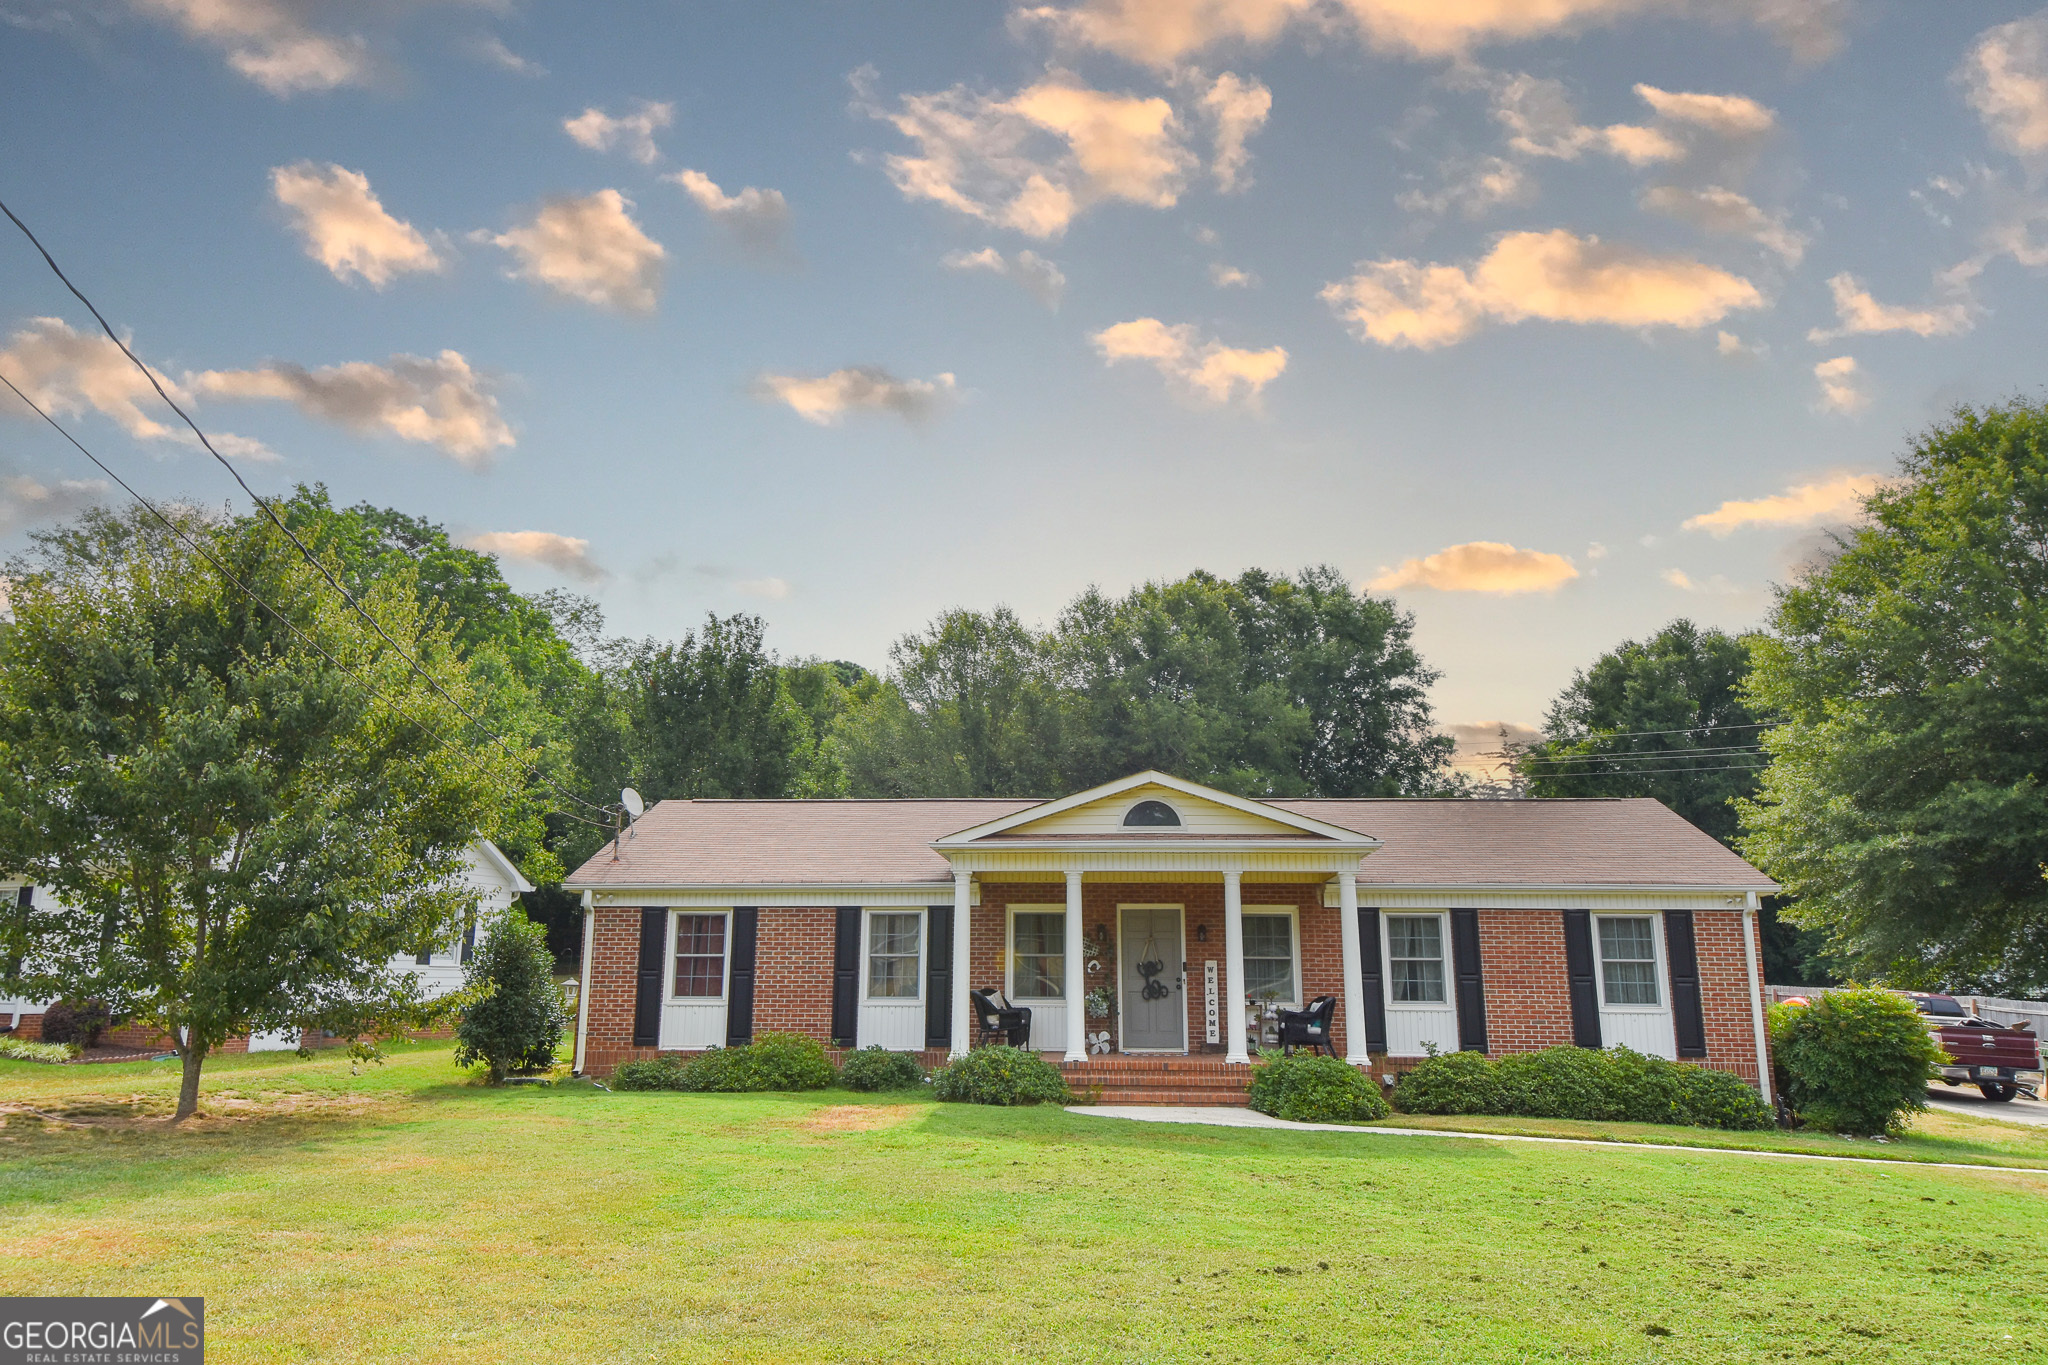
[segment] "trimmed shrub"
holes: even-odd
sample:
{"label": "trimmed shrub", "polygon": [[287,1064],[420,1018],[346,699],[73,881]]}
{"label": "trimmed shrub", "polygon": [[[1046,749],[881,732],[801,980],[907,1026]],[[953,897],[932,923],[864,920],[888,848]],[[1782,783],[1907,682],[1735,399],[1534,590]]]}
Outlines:
{"label": "trimmed shrub", "polygon": [[1854,988],[1828,991],[1806,1006],[1778,1006],[1770,1012],[1772,1039],[1786,1103],[1801,1123],[1847,1134],[1872,1136],[1901,1131],[1912,1115],[1926,1110],[1925,1089],[1945,1056],[1910,1001],[1883,990]]}
{"label": "trimmed shrub", "polygon": [[1390,1110],[1376,1083],[1356,1068],[1334,1057],[1301,1055],[1264,1061],[1256,1067],[1249,1091],[1250,1108],[1289,1121],[1312,1123],[1362,1123],[1386,1117]]}
{"label": "trimmed shrub", "polygon": [[1394,1094],[1394,1105],[1405,1113],[1482,1114],[1683,1125],[1738,1130],[1771,1128],[1773,1115],[1753,1088],[1731,1073],[1646,1056],[1621,1047],[1599,1050],[1562,1046],[1490,1060],[1475,1051],[1432,1056],[1402,1078]]}
{"label": "trimmed shrub", "polygon": [[465,984],[479,995],[465,1010],[456,1028],[455,1064],[486,1063],[491,1084],[500,1084],[508,1074],[537,1072],[551,1068],[567,1023],[560,990],[552,980],[553,956],[547,947],[544,928],[530,922],[516,905],[492,927],[465,970]]}
{"label": "trimmed shrub", "polygon": [[1444,1053],[1434,1051],[1421,1063],[1400,1077],[1393,1096],[1394,1107],[1402,1112],[1426,1114],[1485,1114],[1502,1112],[1499,1087],[1491,1064],[1483,1053],[1463,1051]]}
{"label": "trimmed shrub", "polygon": [[841,1061],[839,1076],[841,1084],[851,1090],[869,1092],[901,1090],[919,1087],[925,1082],[924,1072],[915,1056],[907,1053],[892,1052],[875,1045],[849,1054]]}
{"label": "trimmed shrub", "polygon": [[975,1049],[934,1072],[935,1094],[939,1100],[994,1105],[1013,1105],[1067,1102],[1069,1095],[1062,1073],[1037,1053],[1003,1044]]}
{"label": "trimmed shrub", "polygon": [[45,1042],[78,1045],[82,1047],[96,1046],[111,1020],[107,1008],[99,1002],[77,1002],[60,1000],[51,1004],[42,1016],[42,1038]]}
{"label": "trimmed shrub", "polygon": [[0,1058],[45,1063],[63,1063],[73,1059],[80,1053],[79,1045],[70,1043],[43,1042],[11,1037],[0,1037]]}
{"label": "trimmed shrub", "polygon": [[688,1068],[681,1058],[670,1056],[660,1056],[652,1058],[635,1060],[619,1064],[611,1078],[611,1088],[622,1091],[680,1091],[692,1088],[683,1082]]}

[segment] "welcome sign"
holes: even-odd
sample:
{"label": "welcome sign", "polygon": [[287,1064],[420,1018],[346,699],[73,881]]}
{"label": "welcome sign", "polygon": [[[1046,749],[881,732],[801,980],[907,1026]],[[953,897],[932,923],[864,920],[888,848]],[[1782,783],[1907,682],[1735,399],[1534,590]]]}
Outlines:
{"label": "welcome sign", "polygon": [[0,1298],[0,1365],[202,1365],[204,1354],[204,1300],[198,1298],[101,1297]]}

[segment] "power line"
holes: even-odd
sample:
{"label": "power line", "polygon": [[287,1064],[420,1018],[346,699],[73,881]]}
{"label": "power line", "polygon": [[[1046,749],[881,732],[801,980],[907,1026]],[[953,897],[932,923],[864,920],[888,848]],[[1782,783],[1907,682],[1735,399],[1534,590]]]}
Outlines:
{"label": "power line", "polygon": [[[191,549],[209,563],[222,577],[334,666],[373,699],[384,703],[395,715],[411,724],[423,735],[438,744],[449,745],[455,741],[426,724],[335,657],[280,610],[271,604],[169,517],[77,439],[2,372],[0,380],[12,393]],[[554,814],[610,831],[614,827],[568,811],[549,811]]]}
{"label": "power line", "polygon": [[1726,730],[1748,730],[1773,727],[1788,722],[1780,719],[1746,723],[1734,723],[1715,725],[1702,725],[1675,729],[1629,732],[1595,730],[1575,739],[1548,738],[1541,742],[1576,743],[1599,739],[1645,737],[1681,734],[1685,735]]}
{"label": "power line", "polygon": [[1576,763],[1620,762],[1654,762],[1696,757],[1763,755],[1766,751],[1759,746],[1728,746],[1722,747],[1663,750],[1648,750],[1566,755],[1521,754],[1515,756],[1515,762],[1558,765]]}
{"label": "power line", "polygon": [[1767,762],[1747,765],[1734,765],[1700,768],[1689,767],[1620,769],[1608,771],[1584,771],[1536,774],[1540,777],[1577,779],[1582,778],[1597,778],[1634,777],[1673,774],[1682,775],[1723,772],[1761,772],[1771,767]]}
{"label": "power line", "polygon": [[[258,496],[236,468],[217,451],[201,428],[170,396],[153,373],[117,335],[94,304],[72,282],[29,227],[1,200],[0,210],[21,230],[66,288],[88,309],[111,341],[133,362],[164,402],[187,424],[201,444],[342,598],[429,686],[509,755],[518,758],[511,745],[444,688],[375,618],[370,615],[264,499]],[[528,770],[554,791],[579,805],[610,817],[612,809],[591,803],[537,771]]]}

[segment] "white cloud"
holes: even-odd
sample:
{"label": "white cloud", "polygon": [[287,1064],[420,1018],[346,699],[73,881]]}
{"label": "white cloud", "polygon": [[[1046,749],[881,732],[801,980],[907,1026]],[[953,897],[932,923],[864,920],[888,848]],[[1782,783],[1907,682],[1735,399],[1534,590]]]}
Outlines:
{"label": "white cloud", "polygon": [[758,579],[739,580],[734,585],[735,589],[745,595],[773,601],[786,600],[792,593],[791,585],[784,579],[772,576]]}
{"label": "white cloud", "polygon": [[1256,276],[1242,269],[1219,262],[1212,262],[1208,270],[1210,281],[1217,288],[1240,288],[1251,287],[1259,283]]}
{"label": "white cloud", "polygon": [[283,400],[291,403],[307,415],[360,433],[383,432],[411,442],[434,445],[467,468],[488,468],[497,450],[515,445],[515,437],[501,416],[488,384],[457,351],[445,350],[433,359],[399,353],[382,365],[359,361],[312,370],[297,365],[273,364],[249,370],[203,372],[186,378],[199,394],[225,400]]}
{"label": "white cloud", "polygon": [[1853,414],[1869,405],[1870,397],[1857,380],[1858,367],[1854,357],[1841,356],[1815,364],[1812,371],[1821,387],[1821,406],[1824,411]]}
{"label": "white cloud", "polygon": [[955,250],[941,259],[947,269],[958,271],[984,271],[1008,278],[1019,284],[1051,310],[1057,311],[1067,279],[1056,264],[1025,248],[1009,258],[996,248],[988,247],[974,252]]}
{"label": "white cloud", "polygon": [[520,263],[513,276],[538,282],[569,298],[624,311],[652,312],[659,294],[665,250],[646,235],[631,215],[632,202],[612,188],[580,198],[561,197],[547,200],[530,223],[488,240],[514,254]]}
{"label": "white cloud", "polygon": [[635,113],[613,116],[596,107],[589,107],[581,114],[563,121],[564,131],[581,146],[601,154],[616,147],[643,164],[654,164],[661,156],[653,135],[673,122],[673,104],[641,100]]}
{"label": "white cloud", "polygon": [[867,72],[856,73],[856,89],[865,108],[917,145],[917,154],[886,157],[886,170],[905,198],[929,200],[979,220],[1041,238],[1059,237],[1077,215],[1096,203],[1115,200],[1157,208],[1174,206],[1197,159],[1184,143],[1182,123],[1166,99],[1111,94],[1091,89],[1070,76],[1057,75],[1003,99],[958,86],[935,93],[904,95],[894,112],[875,106],[866,96]]}
{"label": "white cloud", "polygon": [[1383,571],[1366,585],[1370,590],[1385,591],[1414,586],[1452,592],[1475,592],[1502,595],[1553,591],[1580,576],[1569,556],[1518,548],[1508,543],[1480,541],[1451,546],[1429,555],[1403,561],[1399,566]]}
{"label": "white cloud", "polygon": [[1213,126],[1215,149],[1211,171],[1220,190],[1227,193],[1242,190],[1251,184],[1245,169],[1249,162],[1248,139],[1263,127],[1270,113],[1273,98],[1269,89],[1255,78],[1249,79],[1227,72],[1220,75],[1202,97],[1201,106]]}
{"label": "white cloud", "polygon": [[371,189],[366,176],[331,163],[322,167],[308,160],[271,170],[273,196],[287,212],[310,257],[324,265],[339,280],[354,275],[380,290],[397,274],[440,270],[443,264],[423,235],[410,224],[391,215]]}
{"label": "white cloud", "polygon": [[[67,479],[48,484],[27,475],[0,475],[0,534],[10,534],[24,526],[67,518],[97,503],[106,496],[111,486],[105,479],[77,480]],[[4,610],[4,580],[0,580],[0,610]]]}
{"label": "white cloud", "polygon": [[955,376],[945,372],[931,380],[899,379],[883,368],[870,366],[844,368],[819,377],[767,373],[757,379],[754,392],[764,400],[784,403],[805,420],[820,426],[836,425],[848,412],[891,412],[914,422],[931,415],[955,389]]}
{"label": "white cloud", "polygon": [[1633,89],[1662,119],[1697,126],[1725,139],[1735,140],[1758,137],[1770,132],[1777,126],[1775,112],[1752,98],[1739,95],[1668,91],[1640,82]]}
{"label": "white cloud", "polygon": [[1660,578],[1667,584],[1684,592],[1709,595],[1738,595],[1745,590],[1721,574],[1715,574],[1703,581],[1695,580],[1682,569],[1668,568],[1660,572]]}
{"label": "white cloud", "polygon": [[548,74],[544,66],[514,53],[496,35],[483,35],[468,43],[465,48],[468,54],[477,60],[512,74],[531,77],[542,77]]}
{"label": "white cloud", "polygon": [[685,169],[665,178],[679,185],[710,219],[729,232],[742,244],[757,251],[773,251],[781,246],[789,217],[787,201],[781,191],[747,186],[735,194],[727,194],[706,175],[693,169]]}
{"label": "white cloud", "polygon": [[1639,200],[1641,207],[1688,223],[1712,234],[1747,237],[1779,256],[1788,265],[1798,265],[1809,243],[1809,237],[1787,226],[1783,214],[1769,215],[1741,193],[1720,186],[1688,187],[1665,185],[1648,188]]}
{"label": "white cloud", "polygon": [[544,531],[511,531],[507,532],[481,532],[468,537],[461,543],[468,548],[508,559],[541,564],[586,582],[599,582],[609,577],[608,573],[589,556],[589,540]]}
{"label": "white cloud", "polygon": [[2029,158],[2048,154],[2048,11],[1983,31],[1957,74],[1969,101],[1997,143],[2017,155]]}
{"label": "white cloud", "polygon": [[1090,337],[1107,364],[1131,359],[1150,363],[1171,383],[1205,402],[1220,404],[1236,400],[1255,405],[1264,387],[1286,370],[1288,351],[1278,346],[1255,351],[1228,347],[1213,339],[1204,340],[1192,324],[1169,325],[1148,317],[1110,326]]}
{"label": "white cloud", "polygon": [[1922,309],[1879,303],[1852,275],[1845,272],[1832,277],[1829,282],[1840,324],[1832,329],[1816,328],[1809,331],[1809,340],[1821,342],[1851,335],[1908,332],[1922,337],[1945,336],[1970,330],[1973,324],[1967,305],[1958,303]]}
{"label": "white cloud", "polygon": [[[113,341],[102,335],[77,332],[59,318],[33,318],[10,338],[8,349],[0,353],[0,369],[38,406],[56,415],[76,415],[90,408],[111,419],[132,437],[148,440],[174,439],[174,431],[142,410],[143,403],[155,408],[161,401],[147,378]],[[156,377],[173,400],[184,404],[191,396],[168,376],[157,370]],[[15,406],[13,396],[0,391],[10,409]]]}
{"label": "white cloud", "polygon": [[1607,546],[1599,542],[1590,542],[1586,552],[1586,557],[1590,560],[1598,561],[1607,558],[1610,552]]}
{"label": "white cloud", "polygon": [[1716,336],[1716,350],[1719,355],[1733,358],[1756,359],[1768,355],[1770,348],[1766,342],[1745,343],[1737,334],[1724,330],[1718,330]]}
{"label": "white cloud", "polygon": [[1497,206],[1523,202],[1532,197],[1536,186],[1524,168],[1516,162],[1501,156],[1488,156],[1471,163],[1445,165],[1442,186],[1437,192],[1405,191],[1396,197],[1397,204],[1405,211],[1440,215],[1453,210],[1470,219],[1478,219]]}
{"label": "white cloud", "polygon": [[[1716,510],[1689,518],[1682,524],[1685,530],[1705,530],[1719,539],[1750,526],[1801,527],[1848,521],[1860,516],[1863,500],[1887,483],[1882,476],[1836,473],[1814,481],[1790,486],[1783,492],[1756,499],[1724,501]],[[1853,373],[1853,363],[1845,373]]]}
{"label": "white cloud", "polygon": [[1686,148],[1657,128],[1624,124],[1596,127],[1581,123],[1563,82],[1516,73],[1492,76],[1493,116],[1507,134],[1509,148],[1525,156],[1573,161],[1589,150],[1611,154],[1638,166],[1683,158]]}
{"label": "white cloud", "polygon": [[1361,263],[1352,277],[1326,285],[1320,294],[1362,340],[1428,350],[1462,341],[1489,320],[1511,323],[1532,319],[1587,324],[1697,328],[1716,322],[1733,310],[1763,306],[1763,296],[1749,281],[1686,257],[1660,256],[1559,230],[1505,234],[1473,268],[1393,259]]}
{"label": "white cloud", "polygon": [[310,6],[287,0],[129,0],[137,12],[169,22],[193,39],[223,50],[231,67],[275,96],[367,84],[374,72],[368,45],[362,34],[333,34],[314,28],[306,18]]}
{"label": "white cloud", "polygon": [[[1019,26],[1047,28],[1061,42],[1109,51],[1166,70],[1209,48],[1225,45],[1260,45],[1272,42],[1294,24],[1310,32],[1348,26],[1373,47],[1416,57],[1458,56],[1480,45],[1568,34],[1598,24],[1672,8],[1683,0],[1076,0],[1073,4],[1029,6],[1014,12]],[[1844,0],[1715,0],[1695,6],[1704,13],[1753,19],[1804,58],[1824,55],[1838,43]]]}

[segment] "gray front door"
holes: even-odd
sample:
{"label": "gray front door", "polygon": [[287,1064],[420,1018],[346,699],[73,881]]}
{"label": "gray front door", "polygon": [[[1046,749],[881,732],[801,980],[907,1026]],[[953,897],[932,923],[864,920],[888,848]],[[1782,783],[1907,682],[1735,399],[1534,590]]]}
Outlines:
{"label": "gray front door", "polygon": [[1181,916],[1179,908],[1123,908],[1121,915],[1120,971],[1122,1024],[1120,1044],[1124,1051],[1166,1050],[1186,1051],[1186,1005]]}

